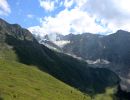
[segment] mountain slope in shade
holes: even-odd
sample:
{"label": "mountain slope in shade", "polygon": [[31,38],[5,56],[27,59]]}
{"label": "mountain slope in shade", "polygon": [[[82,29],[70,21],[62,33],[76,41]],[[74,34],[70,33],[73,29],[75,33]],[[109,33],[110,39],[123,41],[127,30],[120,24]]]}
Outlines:
{"label": "mountain slope in shade", "polygon": [[38,66],[39,69],[46,72],[69,85],[78,89],[81,91],[87,92],[90,93],[95,93],[104,92],[107,87],[118,85],[118,84],[120,80],[118,76],[116,74],[109,70],[102,68],[103,69],[97,68],[92,68],[88,67],[87,63],[86,63],[83,61],[75,59],[73,57],[65,55],[66,54],[59,53],[49,49],[43,45],[39,44],[29,31],[25,29],[23,29],[18,25],[14,24],[14,25],[9,24],[1,19],[0,22],[0,34],[2,38],[0,43],[1,47],[1,51],[0,49],[1,54],[0,55],[2,59],[7,59],[21,62],[22,63],[29,65],[34,65]]}
{"label": "mountain slope in shade", "polygon": [[72,53],[76,55],[85,59],[94,60],[96,60],[100,58],[103,59],[105,59],[111,62],[118,63],[123,63],[129,65],[130,63],[130,47],[129,49],[130,43],[129,45],[130,39],[130,33],[122,30],[120,30],[115,33],[110,35],[105,36],[86,33],[79,35],[71,35],[65,36],[66,39],[71,41],[71,43],[63,47],[64,52]]}
{"label": "mountain slope in shade", "polygon": [[[129,68],[130,62],[130,33],[126,31],[120,30],[115,33],[108,35],[102,35],[87,33],[79,34],[77,35],[71,34],[64,36],[58,40],[56,41],[62,41],[62,40],[66,41],[70,41],[71,42],[67,44],[61,48],[61,51],[65,53],[69,53],[69,54],[77,56],[77,58],[83,59],[85,60],[93,67],[107,68],[117,73],[120,77],[122,81],[121,80],[121,85],[122,89],[129,91],[130,91],[130,66]],[[48,40],[49,42],[49,39]]]}
{"label": "mountain slope in shade", "polygon": [[129,76],[130,72],[130,66],[129,68],[130,62],[130,33],[122,30],[120,30],[115,33],[110,35],[105,36],[92,34],[84,33],[86,34],[76,35],[68,35],[66,39],[71,41],[71,43],[64,46],[63,51],[68,53],[73,54],[84,59],[88,61],[89,60],[93,61],[93,63],[94,63],[100,59],[102,60],[100,61],[106,61],[110,63],[104,64],[101,63],[103,62],[99,62],[99,64],[91,64],[94,67],[107,68],[115,72],[120,76],[121,80],[121,86],[123,90],[130,91],[130,82],[129,84],[130,78]]}
{"label": "mountain slope in shade", "polygon": [[[54,40],[56,41],[52,41],[53,40],[49,38],[49,35],[44,37],[47,40],[52,42],[56,44],[56,42],[65,41],[69,41],[69,43],[67,43],[62,47],[61,48],[64,53],[74,54],[75,55],[84,59],[89,60],[96,60],[100,58],[103,59],[107,60],[111,62],[125,64],[129,65],[130,63],[130,47],[129,49],[130,43],[129,45],[130,39],[130,33],[126,31],[120,30],[115,33],[108,35],[103,35],[87,33],[79,34],[77,35],[71,34],[63,36],[64,35],[56,35],[55,37],[59,38]],[[51,46],[54,47],[56,46]]]}

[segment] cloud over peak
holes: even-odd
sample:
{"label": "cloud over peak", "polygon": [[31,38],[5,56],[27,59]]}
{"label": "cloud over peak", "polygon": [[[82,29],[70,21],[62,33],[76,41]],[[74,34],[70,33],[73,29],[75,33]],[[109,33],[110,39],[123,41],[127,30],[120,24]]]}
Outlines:
{"label": "cloud over peak", "polygon": [[[130,27],[129,29],[130,23],[130,1],[128,0],[86,0],[62,0],[64,1],[58,0],[54,0],[56,1],[50,0],[39,0],[42,1],[48,1],[54,4],[53,10],[55,11],[54,7],[55,8],[58,7],[60,8],[61,3],[62,5],[62,10],[58,12],[55,16],[50,16],[42,18],[40,28],[44,31],[39,34],[54,33],[68,34],[72,32],[77,34],[78,33],[90,32],[93,33],[106,33],[106,34],[117,31],[119,29],[123,29],[129,31],[130,31]],[[34,30],[39,26],[34,26],[28,29],[31,31]],[[69,9],[70,8],[72,9]]]}

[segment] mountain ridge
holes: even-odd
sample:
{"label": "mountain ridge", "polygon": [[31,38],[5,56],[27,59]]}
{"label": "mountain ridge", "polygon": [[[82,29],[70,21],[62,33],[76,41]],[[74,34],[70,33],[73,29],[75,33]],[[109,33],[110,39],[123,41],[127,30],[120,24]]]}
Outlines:
{"label": "mountain ridge", "polygon": [[[9,25],[7,29],[7,31],[5,27],[0,29],[0,34],[5,37],[3,40],[4,42],[0,44],[5,44],[1,47],[5,49],[1,52],[4,54],[3,58],[6,57],[5,59],[9,57],[11,60],[10,56],[5,53],[4,52],[4,50],[8,49],[7,52],[12,52],[12,55],[16,56],[17,60],[18,61],[25,64],[30,65],[34,65],[36,66],[43,71],[44,71],[55,77],[60,80],[68,84],[73,87],[77,88],[81,91],[88,92],[96,93],[105,91],[105,88],[110,86],[117,85],[119,85],[118,84],[120,80],[118,76],[114,73],[109,70],[105,69],[96,68],[92,68],[88,67],[87,63],[83,61],[78,60],[70,56],[60,53],[54,51],[41,44],[40,45],[37,41],[29,31],[25,29],[20,28],[10,24],[7,25]],[[3,33],[7,33],[5,34],[3,35]]]}
{"label": "mountain ridge", "polygon": [[[90,66],[95,67],[103,68],[107,68],[115,72],[121,77],[122,82],[122,89],[124,89],[128,91],[130,91],[129,76],[130,70],[129,66],[130,62],[130,43],[130,32],[129,32],[122,30],[118,30],[118,31],[112,34],[106,35],[93,34],[89,33],[77,34],[79,35],[70,34],[62,37],[61,40],[66,40],[71,42],[67,44],[63,47],[58,50],[61,52],[66,53],[76,57],[84,60],[92,64],[89,64]],[[100,61],[110,62],[108,64],[104,64]],[[94,64],[91,63],[96,63],[94,62],[99,61],[98,63]]]}

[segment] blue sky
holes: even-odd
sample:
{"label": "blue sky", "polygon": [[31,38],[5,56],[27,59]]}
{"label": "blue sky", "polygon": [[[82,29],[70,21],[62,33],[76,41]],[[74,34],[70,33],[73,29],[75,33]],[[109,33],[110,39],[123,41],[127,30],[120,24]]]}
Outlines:
{"label": "blue sky", "polygon": [[81,33],[88,32],[96,34],[96,33],[109,34],[115,32],[119,29],[124,29],[122,30],[130,31],[130,27],[129,29],[130,23],[130,1],[128,0],[0,0],[0,18],[4,19],[10,23],[17,23],[21,25],[21,26],[29,29],[32,33],[37,34],[43,35],[51,33],[69,34],[71,32],[76,34]]}
{"label": "blue sky", "polygon": [[[37,0],[8,0],[8,4],[10,5],[11,12],[10,14],[6,16],[0,15],[0,17],[5,19],[6,20],[11,23],[17,23],[24,27],[28,28],[28,27],[32,26],[39,25],[39,23],[40,23],[38,19],[44,17],[44,16],[48,16],[48,13],[45,11],[44,10],[41,6],[40,8],[39,1]],[[30,18],[29,16],[30,14]],[[32,19],[31,17],[32,15]]]}
{"label": "blue sky", "polygon": [[[66,8],[63,6],[61,6],[57,8],[53,11],[49,12],[51,11],[46,11],[46,9],[42,9],[44,8],[40,6],[40,4],[39,0],[7,0],[8,3],[10,7],[11,11],[11,13],[10,14],[6,16],[0,15],[0,17],[11,23],[19,23],[22,27],[26,27],[27,28],[31,26],[39,25],[40,23],[40,18],[42,18],[46,16],[46,17],[49,16],[54,16],[64,9]],[[57,0],[60,2],[63,0]],[[57,6],[59,6],[59,4],[54,5]],[[52,1],[54,0],[50,0]]]}

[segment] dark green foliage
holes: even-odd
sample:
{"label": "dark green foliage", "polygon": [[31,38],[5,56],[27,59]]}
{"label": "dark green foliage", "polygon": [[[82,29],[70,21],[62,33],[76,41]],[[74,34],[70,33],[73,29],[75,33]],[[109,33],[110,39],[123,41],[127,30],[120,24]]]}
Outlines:
{"label": "dark green foliage", "polygon": [[4,100],[1,96],[0,99],[0,100]]}

